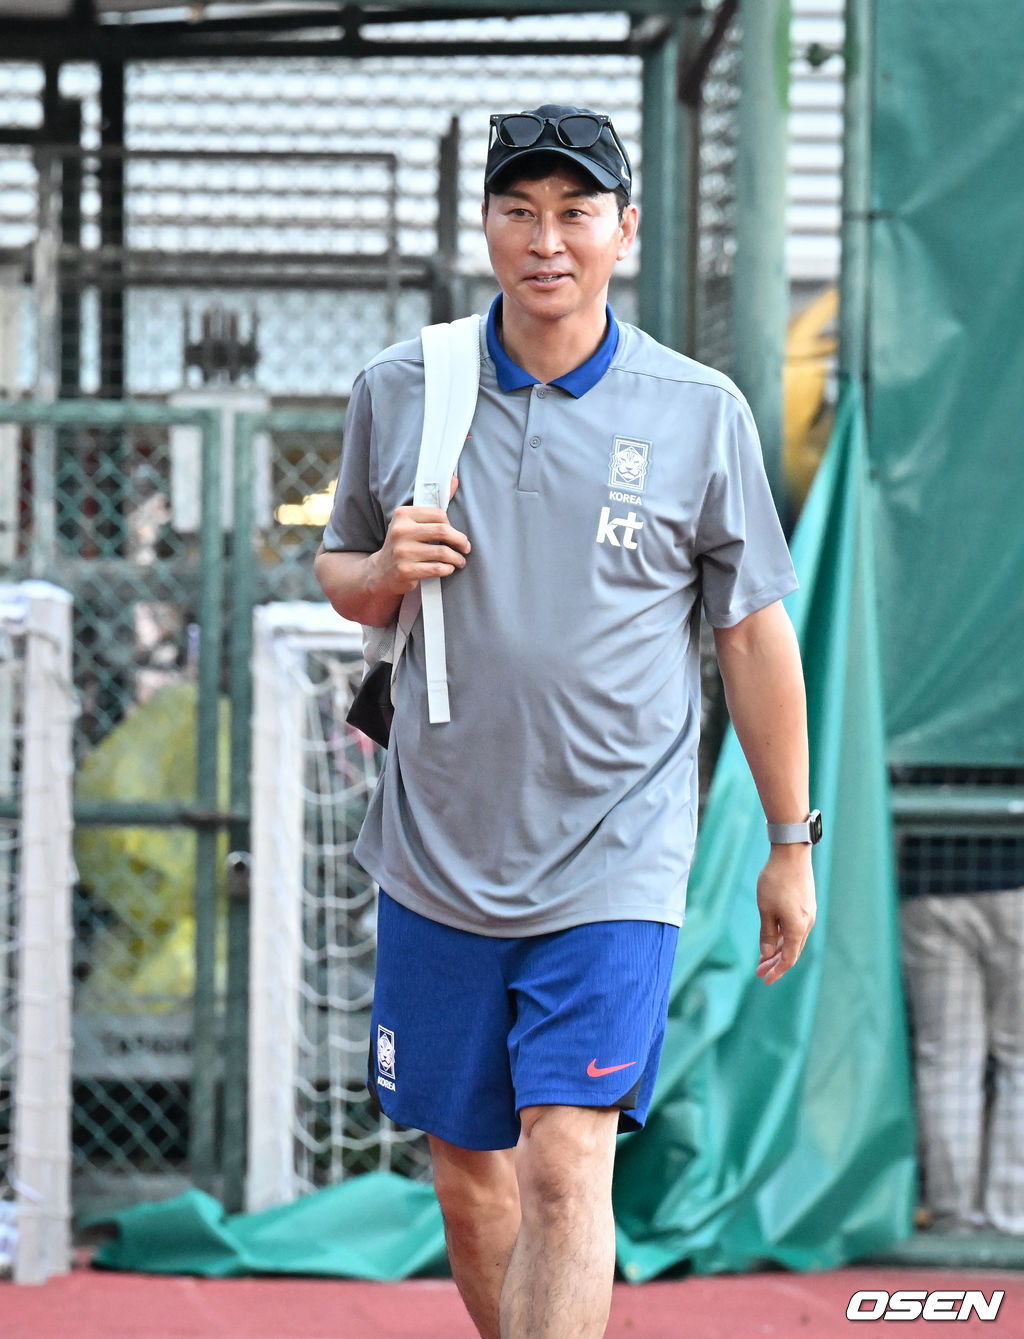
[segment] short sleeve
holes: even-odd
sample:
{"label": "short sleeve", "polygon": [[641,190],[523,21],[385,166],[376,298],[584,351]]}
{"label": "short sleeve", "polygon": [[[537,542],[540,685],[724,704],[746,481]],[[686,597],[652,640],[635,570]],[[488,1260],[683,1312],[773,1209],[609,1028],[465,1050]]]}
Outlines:
{"label": "short sleeve", "polygon": [[703,602],[707,618],[713,627],[729,627],[792,592],[798,585],[789,552],[768,483],[756,428],[746,403],[729,395],[724,398],[712,471],[704,497],[697,532],[697,555],[701,568]]}
{"label": "short sleeve", "polygon": [[331,514],[323,536],[324,547],[329,551],[376,552],[383,546],[387,528],[374,486],[376,470],[374,458],[372,401],[365,374],[361,373],[354,384],[346,413],[339,476]]}

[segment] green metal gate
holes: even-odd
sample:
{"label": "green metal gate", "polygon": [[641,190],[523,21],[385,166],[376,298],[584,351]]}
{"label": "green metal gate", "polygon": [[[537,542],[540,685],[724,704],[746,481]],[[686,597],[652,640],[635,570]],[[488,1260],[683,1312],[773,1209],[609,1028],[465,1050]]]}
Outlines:
{"label": "green metal gate", "polygon": [[75,734],[76,892],[74,1100],[74,1196],[80,1218],[196,1184],[240,1208],[244,1181],[248,932],[247,886],[251,613],[258,599],[309,597],[316,592],[310,564],[319,529],[279,522],[270,503],[322,492],[336,467],[344,414],[336,411],[282,410],[224,416],[220,411],[131,402],[63,401],[0,404],[8,469],[4,477],[17,479],[16,497],[0,504],[7,526],[0,571],[4,580],[35,576],[58,582],[74,593],[74,675],[80,705]]}

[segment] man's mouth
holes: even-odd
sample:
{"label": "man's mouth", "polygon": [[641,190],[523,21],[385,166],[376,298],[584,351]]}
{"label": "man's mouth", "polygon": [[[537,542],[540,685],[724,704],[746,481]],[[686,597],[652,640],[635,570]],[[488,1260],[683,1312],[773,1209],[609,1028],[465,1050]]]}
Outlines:
{"label": "man's mouth", "polygon": [[555,283],[559,280],[567,277],[564,272],[541,272],[527,276],[528,282],[546,285],[550,285]]}

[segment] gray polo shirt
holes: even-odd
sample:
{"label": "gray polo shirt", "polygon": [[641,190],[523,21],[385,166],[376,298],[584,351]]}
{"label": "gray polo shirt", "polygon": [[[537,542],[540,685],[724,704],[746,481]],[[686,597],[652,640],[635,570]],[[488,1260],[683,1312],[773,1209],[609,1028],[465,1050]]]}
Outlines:
{"label": "gray polo shirt", "polygon": [[[610,320],[606,339],[591,361],[556,383],[542,386],[511,362],[497,341],[493,307],[483,338],[480,398],[458,469],[460,483],[449,518],[473,543],[466,567],[442,580],[452,720],[448,725],[428,724],[421,636],[415,627],[399,672],[390,749],[355,850],[359,862],[400,903],[438,922],[503,938],[609,919],[644,919],[681,924],[696,827],[700,601],[714,627],[729,627],[796,588],[795,576],[767,483],[755,426],[743,397],[726,377],[661,346],[637,328]],[[369,364],[352,389],[335,506],[324,536],[327,549],[372,552],[381,547],[394,509],[411,501],[422,423],[423,367],[417,339],[388,348]]]}

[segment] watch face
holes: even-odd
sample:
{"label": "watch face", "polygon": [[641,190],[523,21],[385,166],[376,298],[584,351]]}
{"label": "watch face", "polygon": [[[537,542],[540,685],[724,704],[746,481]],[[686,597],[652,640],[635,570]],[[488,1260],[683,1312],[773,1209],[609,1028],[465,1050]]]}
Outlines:
{"label": "watch face", "polygon": [[814,811],[810,816],[810,839],[812,844],[817,844],[822,839],[822,819],[820,811]]}

